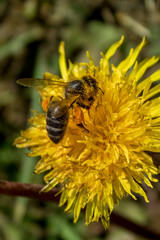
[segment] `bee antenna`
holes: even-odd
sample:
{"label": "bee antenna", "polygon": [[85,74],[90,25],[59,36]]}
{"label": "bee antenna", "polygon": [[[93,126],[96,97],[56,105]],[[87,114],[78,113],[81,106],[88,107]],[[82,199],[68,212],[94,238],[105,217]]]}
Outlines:
{"label": "bee antenna", "polygon": [[102,94],[103,95],[104,95],[104,91],[99,87],[98,88]]}

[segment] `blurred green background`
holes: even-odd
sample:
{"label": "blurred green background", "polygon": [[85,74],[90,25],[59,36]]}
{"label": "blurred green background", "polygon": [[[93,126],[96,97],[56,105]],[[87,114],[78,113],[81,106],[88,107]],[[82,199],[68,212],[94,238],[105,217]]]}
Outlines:
{"label": "blurred green background", "polygon": [[[59,74],[58,57],[58,47],[61,40],[65,40],[67,57],[74,61],[86,61],[86,50],[89,50],[92,57],[97,64],[100,57],[100,52],[105,52],[111,44],[120,39],[121,35],[125,35],[125,42],[113,59],[115,64],[124,58],[128,53],[130,47],[135,47],[141,40],[144,35],[148,37],[149,43],[141,53],[140,58],[156,55],[160,55],[160,1],[152,0],[76,0],[0,0],[0,179],[14,181],[44,184],[43,175],[37,176],[33,174],[35,164],[37,163],[37,159],[28,158],[25,154],[28,150],[22,150],[16,149],[13,145],[14,139],[19,136],[20,130],[27,128],[27,119],[32,114],[30,110],[34,109],[42,111],[39,101],[39,96],[37,92],[31,89],[24,88],[16,84],[16,79],[27,77],[41,77],[46,70],[55,74]],[[98,240],[102,239],[111,240],[137,240],[144,239],[112,223],[109,231],[105,231],[100,223],[91,223],[87,229],[84,225],[84,217],[82,212],[80,219],[77,224],[72,224],[72,215],[67,216],[63,211],[56,203],[48,203],[22,198],[7,197],[0,195],[0,240],[74,240]],[[121,201],[119,206],[115,207],[115,211],[136,222],[149,227],[153,230],[160,232],[159,228],[160,222],[160,184],[156,183],[153,190],[145,187],[149,198],[150,203],[146,204],[143,199],[138,197],[137,201],[127,198]],[[149,74],[160,66],[159,64],[146,72]],[[155,165],[159,157],[155,155]]]}

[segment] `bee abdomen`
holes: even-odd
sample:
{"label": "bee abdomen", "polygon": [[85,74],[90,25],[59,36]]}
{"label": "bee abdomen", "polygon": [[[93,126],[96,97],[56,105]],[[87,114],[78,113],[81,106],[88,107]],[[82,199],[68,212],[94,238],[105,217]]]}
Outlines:
{"label": "bee abdomen", "polygon": [[49,138],[55,143],[57,144],[58,143],[62,140],[63,137],[67,126],[68,120],[68,113],[66,113],[61,116],[62,117],[56,118],[47,116],[46,121],[46,127]]}

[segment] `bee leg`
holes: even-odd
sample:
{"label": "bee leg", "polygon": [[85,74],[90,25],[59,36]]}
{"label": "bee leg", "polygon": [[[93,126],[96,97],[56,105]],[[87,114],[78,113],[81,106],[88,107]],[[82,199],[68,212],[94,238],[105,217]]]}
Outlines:
{"label": "bee leg", "polygon": [[104,95],[104,91],[99,87],[98,88],[102,95]]}
{"label": "bee leg", "polygon": [[58,95],[59,100],[64,100],[63,97],[59,96]]}
{"label": "bee leg", "polygon": [[91,110],[88,110],[88,114],[89,118],[91,118],[90,111]]}
{"label": "bee leg", "polygon": [[79,124],[75,124],[79,127],[82,128],[89,133],[89,130],[85,128],[84,124],[82,122]]}

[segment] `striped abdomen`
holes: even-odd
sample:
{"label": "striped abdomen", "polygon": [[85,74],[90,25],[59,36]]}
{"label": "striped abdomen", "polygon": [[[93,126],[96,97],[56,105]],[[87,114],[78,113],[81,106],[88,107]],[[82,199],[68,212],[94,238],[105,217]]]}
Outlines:
{"label": "striped abdomen", "polygon": [[54,101],[53,103],[52,101],[48,109],[46,120],[46,127],[48,134],[49,138],[56,144],[60,142],[61,141],[63,137],[67,126],[69,114],[69,109],[68,105],[66,105],[64,101]]}

